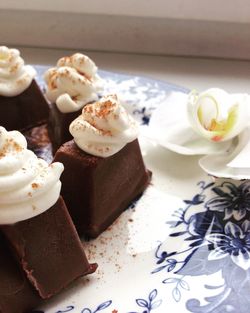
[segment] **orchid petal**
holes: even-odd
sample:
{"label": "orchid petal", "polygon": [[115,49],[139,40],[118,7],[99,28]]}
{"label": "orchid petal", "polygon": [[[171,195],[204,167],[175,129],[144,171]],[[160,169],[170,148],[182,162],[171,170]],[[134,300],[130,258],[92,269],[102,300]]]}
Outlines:
{"label": "orchid petal", "polygon": [[249,159],[250,151],[250,128],[247,128],[239,137],[239,141],[238,145],[235,150],[233,156],[232,160],[227,164],[228,167],[235,168],[250,168],[250,157]]}
{"label": "orchid petal", "polygon": [[226,152],[215,156],[210,156],[208,155],[203,157],[199,160],[199,164],[204,171],[213,176],[218,177],[230,178],[238,180],[245,179],[250,179],[250,157],[249,159],[250,151],[250,129],[248,126],[235,140],[231,141],[231,145],[230,150]]}
{"label": "orchid petal", "polygon": [[216,154],[224,152],[229,148],[231,142],[216,143],[203,138],[194,130],[192,128],[187,117],[187,107],[188,95],[181,92],[172,92],[166,99],[166,101],[157,107],[154,111],[150,120],[149,126],[147,131],[143,132],[143,135],[155,141],[160,145],[168,149],[181,154],[190,155]]}

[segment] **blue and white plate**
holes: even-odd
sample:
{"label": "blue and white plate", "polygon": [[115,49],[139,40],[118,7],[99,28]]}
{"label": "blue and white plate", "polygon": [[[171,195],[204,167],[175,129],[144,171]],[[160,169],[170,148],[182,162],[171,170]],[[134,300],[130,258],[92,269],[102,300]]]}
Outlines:
{"label": "blue and white plate", "polygon": [[[35,312],[56,313],[70,312],[75,313],[159,313],[174,312],[183,313],[187,312],[204,313],[249,313],[250,307],[250,182],[237,182],[230,180],[213,180],[198,167],[198,157],[178,155],[140,137],[141,147],[146,165],[153,173],[152,183],[141,198],[120,216],[114,224],[97,239],[84,243],[86,253],[90,261],[99,263],[97,272],[87,277],[80,279],[69,288]],[[148,124],[152,110],[167,97],[171,91],[188,91],[183,88],[166,83],[145,78],[100,71],[101,76],[108,82],[106,91],[121,94],[128,104],[129,110],[144,128]],[[47,69],[39,66],[37,68],[40,75]]]}

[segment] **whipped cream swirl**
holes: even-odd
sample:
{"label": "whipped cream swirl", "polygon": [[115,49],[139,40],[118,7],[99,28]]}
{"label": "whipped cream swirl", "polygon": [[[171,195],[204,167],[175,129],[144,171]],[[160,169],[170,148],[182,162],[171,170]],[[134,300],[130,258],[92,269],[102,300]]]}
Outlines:
{"label": "whipped cream swirl", "polygon": [[44,160],[37,158],[33,152],[27,149],[27,143],[25,138],[19,131],[12,131],[8,132],[5,128],[0,127],[0,224],[11,224],[31,218],[45,211],[55,204],[59,196],[61,188],[60,176],[63,170],[63,165],[58,162],[49,165]]}
{"label": "whipped cream swirl", "polygon": [[66,113],[78,111],[86,104],[90,102],[98,100],[98,93],[103,89],[103,81],[97,73],[97,68],[95,64],[88,56],[78,53],[77,53],[69,57],[62,57],[57,63],[57,67],[49,69],[45,74],[44,78],[47,84],[47,88],[46,95],[49,101],[56,104],[58,108],[62,113]]}
{"label": "whipped cream swirl", "polygon": [[79,148],[88,153],[96,156],[105,157],[111,156],[123,148],[128,143],[136,139],[138,135],[138,126],[136,122],[126,111],[119,101],[116,95],[107,95],[97,102],[85,106],[82,111],[82,114],[71,123],[69,130],[74,138],[75,142]]}
{"label": "whipped cream swirl", "polygon": [[20,56],[20,52],[16,49],[10,49],[4,46],[0,46],[0,96],[11,97],[16,96],[20,94],[28,88],[36,74],[35,70],[32,66],[28,65],[24,65],[24,60]]}

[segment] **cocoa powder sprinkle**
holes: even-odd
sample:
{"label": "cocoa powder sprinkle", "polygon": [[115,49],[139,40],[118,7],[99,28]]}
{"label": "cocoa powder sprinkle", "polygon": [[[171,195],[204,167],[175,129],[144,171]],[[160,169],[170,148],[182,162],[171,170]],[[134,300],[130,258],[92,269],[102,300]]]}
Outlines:
{"label": "cocoa powder sprinkle", "polygon": [[40,185],[36,183],[32,183],[31,185],[33,189],[37,189],[39,186]]}
{"label": "cocoa powder sprinkle", "polygon": [[6,142],[2,148],[0,152],[0,159],[6,156],[8,152],[10,152],[12,150],[17,153],[22,151],[23,149],[20,145],[11,138],[12,139],[7,139]]}

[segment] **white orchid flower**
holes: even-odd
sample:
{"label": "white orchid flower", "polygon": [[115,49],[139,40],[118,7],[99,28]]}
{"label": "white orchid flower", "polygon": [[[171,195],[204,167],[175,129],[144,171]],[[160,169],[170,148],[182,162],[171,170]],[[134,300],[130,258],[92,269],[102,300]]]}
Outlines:
{"label": "white orchid flower", "polygon": [[[193,91],[189,94],[179,92],[174,92],[169,95],[165,102],[158,106],[153,113],[147,130],[145,134],[162,146],[177,153],[188,155],[207,155],[200,160],[201,167],[210,174],[220,177],[229,177],[239,179],[246,178],[250,178],[250,143],[250,128],[247,127],[250,125],[250,96],[247,94],[229,94],[223,90],[218,88],[212,88],[200,93]],[[249,167],[249,171],[246,170],[246,166]]]}
{"label": "white orchid flower", "polygon": [[235,94],[231,95],[219,88],[211,88],[206,91],[199,94],[199,93],[195,91],[191,92],[188,98],[187,108],[188,116],[190,124],[196,132],[205,138],[217,142],[225,141],[233,138],[242,132],[242,131],[246,126],[248,122],[247,107],[249,103],[249,97],[245,94]]}

